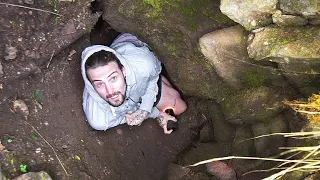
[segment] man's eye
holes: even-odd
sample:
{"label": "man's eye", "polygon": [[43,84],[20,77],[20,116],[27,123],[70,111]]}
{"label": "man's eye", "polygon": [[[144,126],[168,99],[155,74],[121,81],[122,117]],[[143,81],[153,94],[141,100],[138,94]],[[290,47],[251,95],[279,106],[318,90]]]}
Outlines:
{"label": "man's eye", "polygon": [[110,79],[111,82],[115,82],[117,79],[117,77],[115,76]]}
{"label": "man's eye", "polygon": [[103,86],[103,83],[99,83],[95,84],[96,87],[99,88]]}

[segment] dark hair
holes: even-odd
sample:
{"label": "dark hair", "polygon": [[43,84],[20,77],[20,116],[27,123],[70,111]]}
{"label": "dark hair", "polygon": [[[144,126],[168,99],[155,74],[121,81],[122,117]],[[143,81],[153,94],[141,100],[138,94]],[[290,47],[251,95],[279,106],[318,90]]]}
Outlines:
{"label": "dark hair", "polygon": [[116,62],[121,70],[123,66],[118,58],[111,52],[105,51],[106,50],[102,50],[97,52],[96,52],[91,55],[87,60],[85,64],[85,67],[86,73],[89,68],[95,68],[106,65],[110,62]]}

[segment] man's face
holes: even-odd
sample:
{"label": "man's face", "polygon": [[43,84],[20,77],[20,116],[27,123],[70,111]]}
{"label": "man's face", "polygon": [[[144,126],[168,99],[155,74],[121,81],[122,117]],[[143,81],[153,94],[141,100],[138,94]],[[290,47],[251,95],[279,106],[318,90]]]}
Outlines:
{"label": "man's face", "polygon": [[88,68],[87,73],[88,77],[96,91],[100,96],[102,98],[108,102],[111,106],[117,107],[123,104],[125,98],[126,84],[124,76],[124,69],[120,69],[117,63],[115,62],[110,62],[106,65],[95,68]]}

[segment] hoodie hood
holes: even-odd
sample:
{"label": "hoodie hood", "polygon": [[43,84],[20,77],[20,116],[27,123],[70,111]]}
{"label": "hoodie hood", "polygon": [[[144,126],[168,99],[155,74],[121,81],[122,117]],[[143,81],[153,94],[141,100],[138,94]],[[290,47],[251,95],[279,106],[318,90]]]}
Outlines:
{"label": "hoodie hood", "polygon": [[[125,70],[127,75],[132,73],[125,58],[124,58],[118,53],[113,49],[109,47],[101,45],[95,45],[88,47],[82,52],[81,70],[82,75],[85,85],[85,86],[84,90],[96,101],[100,103],[107,103],[104,99],[100,97],[98,93],[97,93],[86,75],[85,64],[88,58],[93,54],[102,50],[106,51],[111,52],[118,58],[123,66],[126,67]],[[127,77],[131,77],[133,76],[129,76]],[[135,79],[130,79],[133,80]]]}
{"label": "hoodie hood", "polygon": [[93,54],[102,50],[108,51],[109,52],[113,52],[111,53],[116,54],[116,52],[112,49],[108,47],[100,45],[96,45],[88,47],[82,52],[81,60],[82,58],[81,65],[81,69],[82,75],[85,85],[85,89],[95,101],[101,102],[105,102],[105,100],[101,98],[97,92],[95,90],[88,78],[86,74],[85,64],[88,58]]}

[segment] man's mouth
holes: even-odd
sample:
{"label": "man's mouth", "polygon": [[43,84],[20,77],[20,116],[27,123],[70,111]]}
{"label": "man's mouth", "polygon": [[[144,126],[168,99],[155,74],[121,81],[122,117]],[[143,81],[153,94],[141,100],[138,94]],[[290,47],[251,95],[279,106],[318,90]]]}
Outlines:
{"label": "man's mouth", "polygon": [[118,98],[121,93],[120,92],[116,92],[112,94],[106,96],[106,98],[110,99],[114,99]]}
{"label": "man's mouth", "polygon": [[117,95],[114,95],[108,98],[111,99],[116,99],[119,95],[120,94],[115,94]]}

